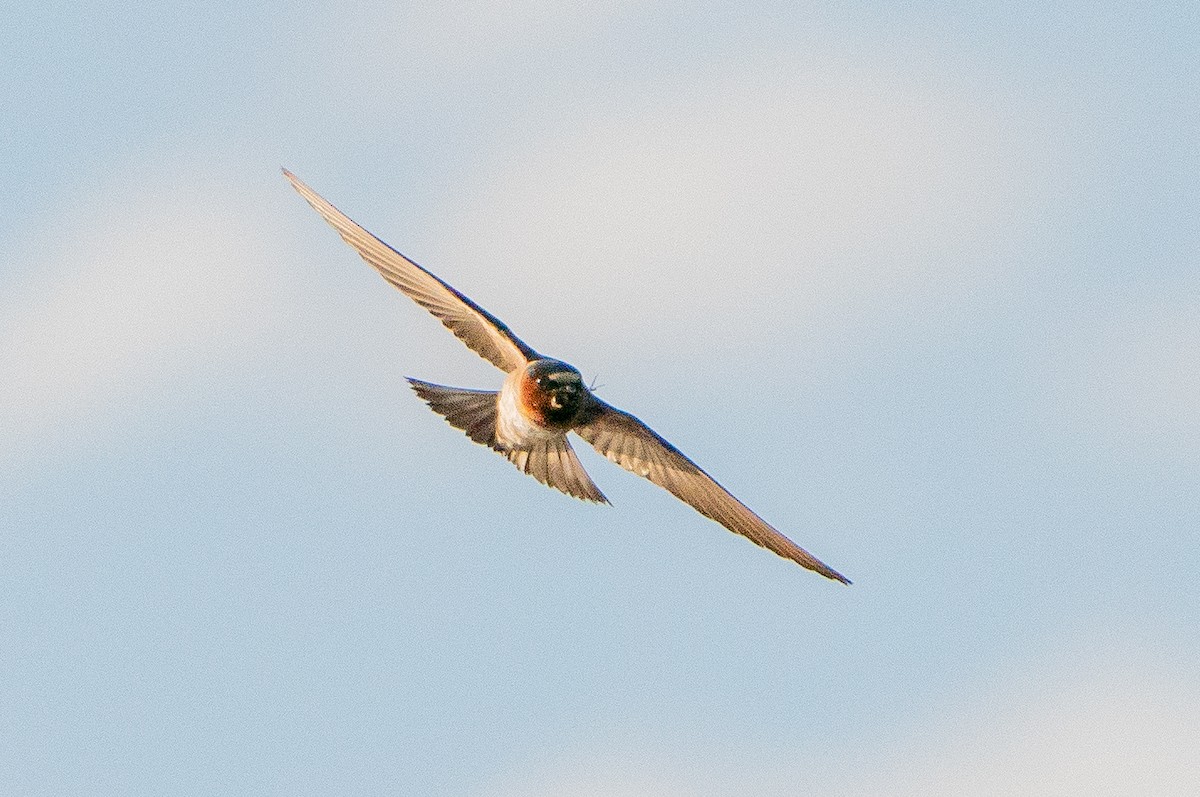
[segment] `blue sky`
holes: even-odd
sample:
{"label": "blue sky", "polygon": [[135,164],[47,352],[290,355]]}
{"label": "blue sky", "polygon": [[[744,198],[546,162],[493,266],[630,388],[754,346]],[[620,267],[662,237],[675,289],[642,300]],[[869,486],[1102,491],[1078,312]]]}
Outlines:
{"label": "blue sky", "polygon": [[[1200,779],[1200,109],[1200,18],[1183,4],[935,6],[599,2],[580,7],[527,3],[313,5],[36,4],[12,8],[0,33],[4,212],[0,222],[0,699],[0,792],[24,794],[429,794],[433,795],[1196,794]],[[537,349],[577,364],[606,400],[638,414],[774,524],[856,582],[844,589],[758,549],[588,451],[579,454],[614,507],[585,506],[546,489],[447,427],[407,390],[403,377],[494,389],[501,376],[370,271],[285,184],[278,167],[288,166],[346,212],[486,306]]]}

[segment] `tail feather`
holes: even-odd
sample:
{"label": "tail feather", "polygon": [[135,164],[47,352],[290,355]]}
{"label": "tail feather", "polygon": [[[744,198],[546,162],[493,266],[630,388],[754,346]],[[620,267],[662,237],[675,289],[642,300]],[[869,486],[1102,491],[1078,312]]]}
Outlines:
{"label": "tail feather", "polygon": [[597,503],[610,503],[590,478],[580,462],[565,435],[558,437],[540,440],[526,448],[512,449],[503,452],[518,469],[547,485],[576,498]]}
{"label": "tail feather", "polygon": [[444,416],[451,425],[465,432],[474,442],[486,445],[503,454],[521,471],[530,475],[542,483],[582,500],[603,503],[609,502],[592,481],[577,458],[565,435],[535,441],[527,447],[510,448],[498,443],[496,438],[497,392],[447,387],[409,378],[412,388],[434,411]]}

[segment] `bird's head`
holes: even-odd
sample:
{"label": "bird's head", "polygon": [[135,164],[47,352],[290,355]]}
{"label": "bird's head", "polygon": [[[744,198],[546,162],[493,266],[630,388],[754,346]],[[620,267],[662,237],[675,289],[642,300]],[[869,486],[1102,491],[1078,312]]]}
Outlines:
{"label": "bird's head", "polygon": [[588,392],[579,371],[566,363],[550,359],[542,359],[529,363],[523,375],[523,392],[526,404],[537,412],[547,424],[567,424],[574,418]]}

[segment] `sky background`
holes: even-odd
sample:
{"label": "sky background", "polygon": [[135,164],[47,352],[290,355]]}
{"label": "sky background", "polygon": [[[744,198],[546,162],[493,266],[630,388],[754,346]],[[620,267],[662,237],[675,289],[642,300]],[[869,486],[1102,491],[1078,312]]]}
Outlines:
{"label": "sky background", "polygon": [[[25,795],[114,794],[737,795],[1200,794],[1200,37],[1200,15],[1192,4],[592,3],[250,3],[14,3],[0,32],[0,645],[0,793]],[[408,391],[403,376],[494,390],[502,377],[362,263],[284,182],[285,165],[357,220],[477,300],[538,350],[576,364],[605,399],[640,416],[770,521],[856,583],[832,584],[729,534],[651,485],[575,446],[613,507],[589,506],[546,489],[449,427]]]}

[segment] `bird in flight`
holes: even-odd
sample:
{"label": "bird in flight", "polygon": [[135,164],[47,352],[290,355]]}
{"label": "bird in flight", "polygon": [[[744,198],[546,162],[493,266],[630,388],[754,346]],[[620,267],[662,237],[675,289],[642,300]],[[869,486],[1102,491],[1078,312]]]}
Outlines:
{"label": "bird in flight", "polygon": [[611,406],[593,394],[575,367],[537,353],[482,307],[357,224],[284,168],[283,173],[297,191],[380,276],[436,317],[472,350],[507,374],[500,391],[453,388],[409,378],[412,388],[430,407],[475,442],[488,446],[538,481],[584,501],[609,503],[579,462],[566,436],[573,431],[607,459],[661,487],[717,523],[767,549],[828,578],[849,584],[849,580],[791,541],[743,504],[676,448],[633,415]]}

